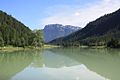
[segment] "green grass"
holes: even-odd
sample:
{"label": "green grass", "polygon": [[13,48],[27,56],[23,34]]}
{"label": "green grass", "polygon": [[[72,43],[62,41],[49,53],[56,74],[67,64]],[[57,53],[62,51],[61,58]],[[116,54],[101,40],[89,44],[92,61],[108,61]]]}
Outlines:
{"label": "green grass", "polygon": [[21,47],[14,47],[9,45],[9,46],[0,47],[0,51],[12,51],[25,50],[38,50],[51,48],[60,47],[60,46],[49,45],[45,45],[41,47],[28,46],[25,46],[25,48]]}
{"label": "green grass", "polygon": [[54,48],[59,47],[61,46],[51,45],[46,45],[46,44],[42,47],[45,48]]}

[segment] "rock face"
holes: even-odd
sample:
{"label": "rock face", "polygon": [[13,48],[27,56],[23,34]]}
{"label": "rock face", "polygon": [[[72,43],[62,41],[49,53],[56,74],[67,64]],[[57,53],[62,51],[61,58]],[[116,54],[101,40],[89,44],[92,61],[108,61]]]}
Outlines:
{"label": "rock face", "polygon": [[49,43],[53,44],[69,46],[75,45],[76,46],[83,44],[81,45],[89,45],[89,46],[93,45],[91,46],[96,45],[106,45],[110,40],[111,39],[115,39],[115,40],[120,42],[120,9],[114,12],[103,16],[97,19],[96,20],[89,23],[83,28],[82,29],[77,31],[73,34],[68,35],[70,36],[60,38],[52,41]]}
{"label": "rock face", "polygon": [[44,40],[46,43],[51,41],[55,39],[60,37],[64,37],[76,31],[82,29],[79,27],[68,25],[64,26],[60,24],[48,24],[50,25],[46,25],[43,31],[44,31]]}

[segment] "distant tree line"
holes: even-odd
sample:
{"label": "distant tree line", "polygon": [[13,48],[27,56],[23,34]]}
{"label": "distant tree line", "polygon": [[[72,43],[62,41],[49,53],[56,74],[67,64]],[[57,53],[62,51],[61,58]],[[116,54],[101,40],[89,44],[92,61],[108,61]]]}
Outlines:
{"label": "distant tree line", "polygon": [[120,9],[114,12],[103,16],[97,19],[96,20],[89,23],[83,28],[82,29],[75,32],[67,36],[56,39],[48,43],[50,44],[61,45],[66,47],[73,46],[79,46],[83,45],[90,46],[104,46],[114,48],[118,48],[120,44]]}

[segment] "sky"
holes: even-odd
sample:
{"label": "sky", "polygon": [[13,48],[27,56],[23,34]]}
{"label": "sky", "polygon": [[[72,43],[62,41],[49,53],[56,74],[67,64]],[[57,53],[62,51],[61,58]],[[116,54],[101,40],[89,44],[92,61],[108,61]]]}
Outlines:
{"label": "sky", "polygon": [[82,27],[82,28],[85,27],[86,24],[106,14],[111,13],[119,9],[120,7],[120,0],[1,0],[0,3],[0,10],[4,11],[16,18],[16,19],[20,21],[30,28],[30,29],[34,30],[35,29],[43,29],[45,25],[52,24],[57,24],[70,25]]}

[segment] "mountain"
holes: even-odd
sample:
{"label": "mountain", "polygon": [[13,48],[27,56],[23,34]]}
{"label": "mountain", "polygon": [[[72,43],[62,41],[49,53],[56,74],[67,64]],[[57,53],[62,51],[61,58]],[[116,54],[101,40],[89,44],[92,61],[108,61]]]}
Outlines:
{"label": "mountain", "polygon": [[46,25],[43,31],[44,31],[44,41],[47,42],[51,41],[57,38],[66,36],[82,28],[74,26],[68,25],[64,26],[60,24],[48,24],[50,25]]}
{"label": "mountain", "polygon": [[75,46],[84,45],[90,45],[88,46],[97,45],[105,45],[112,39],[116,40],[120,42],[120,9],[114,12],[103,16],[99,18],[94,21],[89,23],[82,29],[77,31],[72,34],[68,35],[69,36],[59,38],[54,40],[50,42],[50,44],[54,44],[66,46],[70,46],[75,45]]}
{"label": "mountain", "polygon": [[27,27],[22,23],[19,21],[15,19],[15,18],[10,15],[9,15],[6,13],[2,11],[0,11],[0,45],[1,47],[4,46],[10,45],[22,47],[20,46],[27,46],[32,45],[35,41],[36,36],[37,38],[36,34],[37,33],[35,33]]}

